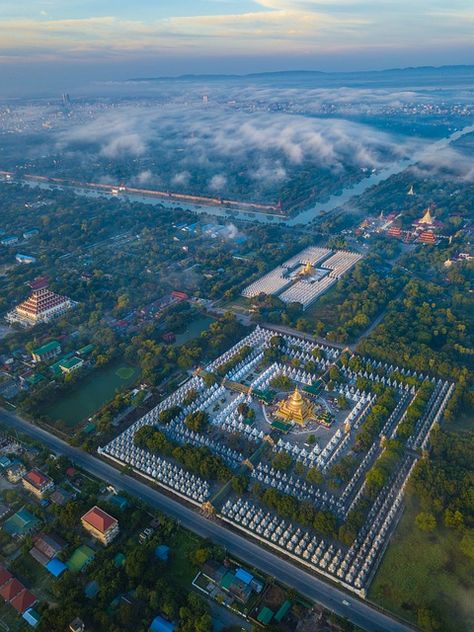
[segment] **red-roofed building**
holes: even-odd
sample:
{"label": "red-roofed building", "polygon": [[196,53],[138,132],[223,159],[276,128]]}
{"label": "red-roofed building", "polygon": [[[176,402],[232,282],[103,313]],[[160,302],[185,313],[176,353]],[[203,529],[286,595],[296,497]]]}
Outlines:
{"label": "red-roofed building", "polygon": [[8,581],[12,578],[12,574],[7,570],[3,567],[0,567],[0,587],[2,586]]}
{"label": "red-roofed building", "polygon": [[402,232],[400,227],[392,226],[387,231],[387,235],[394,238],[401,239],[402,237]]}
{"label": "red-roofed building", "polygon": [[107,545],[117,536],[119,529],[118,520],[98,507],[95,506],[82,516],[81,521],[83,527],[96,539],[103,544]]}
{"label": "red-roofed building", "polygon": [[39,498],[43,498],[46,492],[54,488],[54,483],[52,479],[35,468],[25,474],[22,480],[24,488],[34,494]]}
{"label": "red-roofed building", "polygon": [[427,230],[420,233],[417,239],[418,242],[426,244],[435,245],[438,243],[438,239],[435,234],[431,231]]}
{"label": "red-roofed building", "polygon": [[26,589],[21,592],[14,598],[11,600],[10,605],[21,614],[31,607],[35,604],[37,600],[34,594]]}
{"label": "red-roofed building", "polygon": [[0,588],[0,595],[4,600],[6,602],[11,602],[19,593],[26,588],[15,578],[10,580],[10,581]]}
{"label": "red-roofed building", "polygon": [[175,299],[182,301],[188,300],[189,298],[188,294],[182,291],[173,290],[171,293],[172,298]]}

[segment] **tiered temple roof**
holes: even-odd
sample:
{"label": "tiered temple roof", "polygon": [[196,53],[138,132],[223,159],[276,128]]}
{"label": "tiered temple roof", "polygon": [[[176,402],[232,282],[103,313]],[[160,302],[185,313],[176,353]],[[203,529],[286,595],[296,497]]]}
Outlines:
{"label": "tiered temple roof", "polygon": [[32,285],[33,290],[30,296],[7,315],[7,319],[11,322],[21,322],[28,325],[33,325],[39,322],[48,322],[54,318],[61,315],[74,306],[74,302],[67,297],[55,293],[49,290],[44,282],[43,284]]}
{"label": "tiered temple roof", "polygon": [[292,395],[288,399],[284,400],[279,404],[276,416],[287,421],[293,421],[301,425],[303,425],[312,418],[314,418],[314,408],[310,401],[303,397],[297,387],[296,387]]}

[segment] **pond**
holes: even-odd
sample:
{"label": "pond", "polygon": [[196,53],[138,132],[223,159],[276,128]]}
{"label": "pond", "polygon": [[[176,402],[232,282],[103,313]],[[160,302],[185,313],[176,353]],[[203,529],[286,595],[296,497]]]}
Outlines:
{"label": "pond", "polygon": [[46,407],[42,412],[55,421],[63,421],[70,429],[89,417],[115,396],[116,390],[130,385],[136,380],[139,374],[139,369],[123,363],[116,362],[94,370],[76,384],[71,386],[71,390],[65,393],[52,404]]}
{"label": "pond", "polygon": [[189,325],[183,333],[176,335],[176,340],[174,344],[179,345],[184,344],[190,340],[200,335],[201,332],[206,330],[211,322],[213,321],[213,318],[206,316],[204,316],[192,322]]}

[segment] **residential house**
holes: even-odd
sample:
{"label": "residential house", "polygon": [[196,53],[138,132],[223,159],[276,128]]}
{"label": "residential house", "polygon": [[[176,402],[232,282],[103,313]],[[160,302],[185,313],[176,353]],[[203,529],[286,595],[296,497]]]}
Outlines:
{"label": "residential house", "polygon": [[24,486],[26,490],[32,493],[39,498],[42,499],[46,493],[54,488],[54,483],[52,479],[35,468],[25,474],[22,480]]}
{"label": "residential house", "polygon": [[98,507],[95,506],[82,516],[81,521],[83,527],[97,540],[106,546],[118,535],[119,529],[118,520]]}

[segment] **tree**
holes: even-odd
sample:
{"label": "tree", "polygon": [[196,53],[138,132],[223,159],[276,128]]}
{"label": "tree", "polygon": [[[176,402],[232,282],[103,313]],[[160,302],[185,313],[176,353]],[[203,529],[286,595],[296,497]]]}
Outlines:
{"label": "tree", "polygon": [[444,525],[448,528],[458,529],[462,529],[464,525],[464,518],[462,513],[459,510],[453,511],[446,509],[444,513]]}
{"label": "tree", "polygon": [[324,479],[323,475],[320,470],[316,467],[312,466],[308,471],[307,476],[307,481],[313,484],[318,485],[322,483]]}
{"label": "tree", "polygon": [[282,451],[277,454],[274,458],[272,462],[273,467],[278,470],[283,470],[285,471],[289,469],[292,463],[292,459],[290,455],[286,452]]}
{"label": "tree", "polygon": [[434,531],[437,525],[435,516],[431,513],[427,512],[420,512],[415,519],[415,523],[418,528],[422,531],[428,533]]}
{"label": "tree", "polygon": [[463,553],[472,560],[474,560],[474,530],[472,529],[466,531],[461,540],[459,545],[462,552]]}
{"label": "tree", "polygon": [[231,484],[234,491],[239,495],[243,495],[247,491],[248,485],[248,480],[245,475],[241,474],[242,475],[234,476],[231,480]]}
{"label": "tree", "polygon": [[197,410],[190,413],[185,417],[184,422],[187,427],[191,430],[197,432],[201,432],[207,425],[209,417],[207,413],[203,411]]}
{"label": "tree", "polygon": [[417,620],[418,624],[423,631],[430,632],[435,632],[440,628],[440,624],[436,616],[431,609],[426,607],[422,607],[417,610]]}
{"label": "tree", "polygon": [[159,414],[159,422],[166,425],[166,424],[170,423],[173,418],[180,414],[181,408],[176,405],[161,411]]}
{"label": "tree", "polygon": [[345,396],[341,394],[337,398],[337,403],[339,407],[341,410],[345,410],[349,408],[349,402],[346,396]]}

